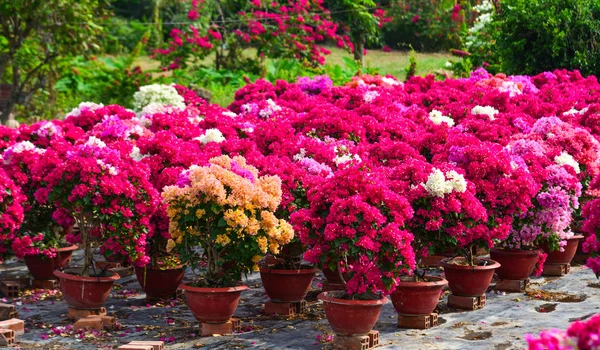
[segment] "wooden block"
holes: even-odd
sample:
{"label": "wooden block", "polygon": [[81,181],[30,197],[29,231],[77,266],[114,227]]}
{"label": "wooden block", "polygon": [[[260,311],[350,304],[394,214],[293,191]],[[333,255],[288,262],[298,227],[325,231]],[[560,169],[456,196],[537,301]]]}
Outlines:
{"label": "wooden block", "polygon": [[239,318],[232,317],[230,321],[232,323],[232,327],[233,333],[240,333],[242,332],[242,328],[241,321]]}
{"label": "wooden block", "polygon": [[128,344],[129,345],[136,345],[149,346],[153,347],[150,349],[155,350],[164,350],[164,342],[162,341],[133,341]]}
{"label": "wooden block", "polygon": [[435,313],[427,315],[408,315],[398,314],[398,328],[417,329],[428,329],[434,327],[438,325],[438,315]]}
{"label": "wooden block", "polygon": [[23,335],[24,333],[24,321],[19,319],[13,318],[8,320],[2,321],[0,323],[0,329],[9,329],[13,331],[17,335]]}
{"label": "wooden block", "polygon": [[545,276],[554,276],[559,277],[568,274],[570,271],[570,264],[544,264],[543,272],[542,275]]}
{"label": "wooden block", "polygon": [[333,348],[341,350],[368,350],[370,347],[370,337],[367,335],[357,335],[351,336],[339,335],[335,335],[333,342]]}
{"label": "wooden block", "polygon": [[32,288],[37,289],[43,289],[48,290],[59,289],[60,285],[58,280],[34,280],[36,279],[32,280]]}
{"label": "wooden block", "polygon": [[13,330],[7,329],[0,329],[0,346],[5,347],[11,347],[14,345],[15,341],[15,333]]}
{"label": "wooden block", "polygon": [[448,297],[448,306],[461,309],[471,310],[475,310],[480,309],[484,307],[486,303],[486,298],[485,294],[478,296],[474,297],[458,296],[451,294]]}
{"label": "wooden block", "polygon": [[0,320],[7,320],[13,318],[17,318],[19,317],[14,315],[18,315],[18,313],[16,310],[14,305],[10,304],[0,303]]}
{"label": "wooden block", "polygon": [[332,283],[327,281],[323,283],[322,287],[322,291],[331,291],[344,290],[347,288],[341,283]]}
{"label": "wooden block", "polygon": [[229,334],[233,333],[233,323],[230,321],[223,323],[201,323],[201,336],[207,336],[218,335]]}
{"label": "wooden block", "polygon": [[69,307],[68,309],[67,318],[74,320],[87,317],[90,316],[105,316],[107,313],[105,308],[103,307],[99,309],[94,310],[82,309],[77,309]]}
{"label": "wooden block", "polygon": [[127,267],[121,267],[109,268],[108,270],[112,272],[117,273],[120,277],[121,278],[133,275],[134,271],[133,266],[129,266]]}
{"label": "wooden block", "polygon": [[515,280],[499,279],[496,283],[495,290],[503,291],[508,292],[514,292],[518,293],[525,292],[530,282],[529,278],[521,280]]}
{"label": "wooden block", "polygon": [[4,281],[0,282],[0,291],[4,296],[9,297],[18,297],[19,293],[20,287],[16,282],[10,281]]}
{"label": "wooden block", "polygon": [[373,330],[371,330],[368,335],[369,337],[369,347],[372,348],[373,348],[379,345],[379,331]]}
{"label": "wooden block", "polygon": [[86,329],[88,328],[97,330],[101,330],[105,327],[100,316],[87,316],[89,317],[82,318],[76,321],[73,327],[75,330]]}
{"label": "wooden block", "polygon": [[141,344],[139,345],[130,343],[130,344],[123,345],[118,348],[118,350],[152,350],[154,349],[153,346],[149,345],[145,345]]}

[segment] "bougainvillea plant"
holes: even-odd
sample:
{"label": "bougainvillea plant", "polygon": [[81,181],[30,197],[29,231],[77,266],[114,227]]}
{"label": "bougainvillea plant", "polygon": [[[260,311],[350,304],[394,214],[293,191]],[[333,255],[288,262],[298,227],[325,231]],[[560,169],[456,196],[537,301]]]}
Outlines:
{"label": "bougainvillea plant", "polygon": [[545,350],[549,349],[558,350],[577,350],[596,349],[600,347],[600,315],[595,315],[586,321],[576,321],[571,324],[566,331],[555,329],[542,331],[537,337],[533,335],[529,334],[524,337],[527,342],[529,350]]}
{"label": "bougainvillea plant", "polygon": [[167,211],[170,221],[169,230],[172,236],[168,243],[167,250],[179,254],[183,263],[198,272],[198,277],[194,282],[195,286],[210,287],[236,286],[242,273],[246,273],[258,270],[258,263],[265,253],[277,254],[282,246],[290,242],[294,236],[294,232],[290,224],[284,220],[276,218],[274,214],[281,201],[281,180],[275,176],[258,176],[257,168],[247,165],[243,157],[220,156],[210,159],[208,166],[193,166],[181,173],[177,185],[165,187],[162,195],[168,207]]}
{"label": "bougainvillea plant", "polygon": [[303,244],[308,246],[304,258],[309,262],[339,273],[346,286],[346,298],[357,299],[377,299],[380,293],[389,294],[395,289],[397,279],[401,273],[410,273],[415,267],[415,255],[412,247],[413,235],[404,228],[412,216],[413,211],[407,199],[389,187],[389,181],[378,171],[371,172],[356,166],[350,166],[337,172],[334,176],[309,189],[307,198],[310,204],[309,208],[299,210],[291,215],[292,223]]}
{"label": "bougainvillea plant", "polygon": [[46,177],[47,187],[38,189],[34,197],[42,204],[53,203],[62,211],[66,211],[74,218],[80,233],[67,235],[66,239],[72,243],[81,243],[86,253],[80,273],[81,276],[98,275],[98,271],[91,271],[94,251],[98,248],[106,255],[124,256],[137,265],[143,266],[147,264],[149,259],[146,255],[146,241],[150,226],[150,218],[159,203],[158,193],[148,180],[149,172],[147,168],[114,150],[95,137],[90,137],[87,141],[77,144],[67,151],[63,159],[54,164],[54,168]]}
{"label": "bougainvillea plant", "polygon": [[26,199],[19,188],[1,168],[0,170],[0,253],[0,259],[8,251],[11,243],[15,236],[15,232],[19,227],[23,220],[23,209],[22,205]]}

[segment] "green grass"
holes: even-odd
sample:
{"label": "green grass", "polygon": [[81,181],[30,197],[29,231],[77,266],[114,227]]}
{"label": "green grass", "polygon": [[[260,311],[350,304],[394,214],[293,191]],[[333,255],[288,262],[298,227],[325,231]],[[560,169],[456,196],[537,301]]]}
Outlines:
{"label": "green grass", "polygon": [[[402,81],[405,79],[406,74],[405,69],[409,64],[410,52],[393,51],[391,52],[384,52],[380,50],[369,50],[365,59],[365,63],[367,67],[375,69],[382,75],[391,75]],[[445,53],[416,53],[417,64],[416,75],[426,75],[443,68],[445,64],[452,56]],[[214,86],[211,90],[213,94],[212,102],[224,106],[229,105],[233,100],[233,96],[237,88],[230,86]],[[163,75],[168,77],[170,72],[159,72],[160,65],[158,61],[153,60],[146,56],[141,56],[135,62],[145,71],[154,71],[153,75],[156,77]],[[326,65],[339,65],[344,66],[344,58],[352,58],[351,54],[344,50],[334,47],[332,48],[327,48],[331,50],[331,54],[327,56]],[[203,60],[203,64],[211,67],[213,59],[210,57]],[[253,55],[253,49],[248,49],[244,54]]]}

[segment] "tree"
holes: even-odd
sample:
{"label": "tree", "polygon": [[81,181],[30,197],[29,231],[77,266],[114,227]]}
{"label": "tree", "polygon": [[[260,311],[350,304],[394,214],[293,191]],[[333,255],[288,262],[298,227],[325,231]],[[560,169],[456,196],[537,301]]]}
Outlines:
{"label": "tree", "polygon": [[94,43],[102,29],[98,22],[107,16],[108,0],[43,0],[12,0],[0,2],[0,82],[7,83],[12,87],[9,99],[0,116],[0,122],[6,123],[16,104],[27,104],[38,90],[49,87],[50,77],[55,72],[57,63],[66,54],[84,54],[98,46]]}
{"label": "tree", "polygon": [[333,19],[344,26],[350,34],[350,37],[354,47],[354,59],[360,62],[361,66],[364,66],[364,49],[367,41],[374,41],[378,40],[380,31],[378,18],[373,15],[373,11],[377,4],[372,0],[327,0],[325,4],[330,11]]}

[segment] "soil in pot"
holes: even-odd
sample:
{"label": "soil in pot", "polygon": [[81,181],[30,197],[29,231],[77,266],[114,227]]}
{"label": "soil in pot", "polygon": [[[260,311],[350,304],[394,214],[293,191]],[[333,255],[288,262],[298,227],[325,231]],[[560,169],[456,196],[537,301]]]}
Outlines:
{"label": "soil in pot", "polygon": [[272,301],[279,302],[298,302],[304,299],[311,285],[315,271],[316,273],[317,269],[309,266],[302,266],[297,270],[293,270],[264,267],[260,267],[260,273],[264,288],[267,294]]}
{"label": "soil in pot", "polygon": [[59,278],[62,292],[66,302],[70,307],[78,309],[91,309],[96,310],[102,307],[107,299],[113,286],[114,282],[120,278],[118,274],[110,271],[105,271],[99,276],[95,276],[92,272],[90,277],[79,276],[81,270],[75,267],[64,271],[57,270],[53,273]]}
{"label": "soil in pot", "polygon": [[567,244],[564,248],[564,252],[556,251],[550,251],[550,249],[546,243],[540,244],[540,248],[548,255],[546,259],[545,264],[566,264],[570,263],[575,255],[578,246],[580,242],[584,237],[583,235],[576,235],[567,240]]}
{"label": "soil in pot", "polygon": [[372,330],[381,312],[382,306],[389,301],[386,297],[376,300],[351,300],[338,298],[344,292],[323,292],[317,296],[323,303],[328,321],[334,332],[339,335],[366,335]]}
{"label": "soil in pot", "polygon": [[535,248],[530,249],[516,250],[497,248],[492,248],[490,252],[490,258],[500,264],[500,267],[495,270],[500,279],[513,280],[522,280],[528,278],[533,272],[538,261],[540,250]]}
{"label": "soil in pot", "polygon": [[399,314],[410,315],[428,315],[432,313],[437,306],[443,287],[448,285],[448,281],[441,277],[427,276],[417,282],[414,276],[407,276],[402,277],[395,290],[390,296],[395,309]]}
{"label": "soil in pot", "polygon": [[233,315],[237,307],[242,291],[249,289],[247,286],[243,285],[232,287],[218,288],[196,287],[186,284],[182,284],[179,288],[185,291],[186,299],[187,304],[195,318],[202,323],[223,323],[229,321]]}
{"label": "soil in pot", "polygon": [[135,266],[135,271],[137,279],[142,289],[146,294],[146,299],[165,299],[175,296],[181,282],[184,276],[184,270],[182,266],[166,269],[162,269],[150,266],[143,267]]}
{"label": "soil in pot", "polygon": [[491,282],[494,275],[495,270],[500,267],[499,263],[495,261],[487,259],[476,259],[476,266],[470,266],[466,263],[465,259],[461,257],[443,261],[441,263],[452,294],[459,296],[480,296],[485,293]]}
{"label": "soil in pot", "polygon": [[35,280],[44,280],[57,279],[53,272],[57,269],[63,269],[70,263],[73,251],[79,248],[75,245],[67,247],[59,248],[54,258],[49,258],[42,254],[25,256],[24,259],[30,273]]}

